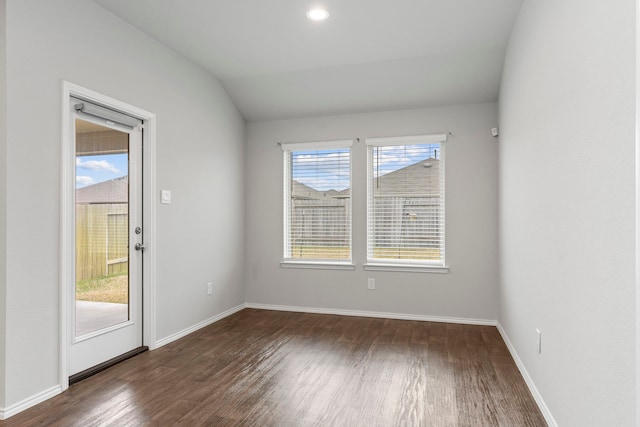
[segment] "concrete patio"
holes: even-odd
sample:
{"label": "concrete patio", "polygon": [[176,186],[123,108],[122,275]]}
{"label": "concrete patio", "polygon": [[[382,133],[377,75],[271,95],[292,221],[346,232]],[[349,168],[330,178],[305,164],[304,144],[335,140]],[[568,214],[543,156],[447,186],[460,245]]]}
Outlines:
{"label": "concrete patio", "polygon": [[124,322],[128,320],[128,304],[82,301],[76,301],[76,336],[78,337],[108,327]]}

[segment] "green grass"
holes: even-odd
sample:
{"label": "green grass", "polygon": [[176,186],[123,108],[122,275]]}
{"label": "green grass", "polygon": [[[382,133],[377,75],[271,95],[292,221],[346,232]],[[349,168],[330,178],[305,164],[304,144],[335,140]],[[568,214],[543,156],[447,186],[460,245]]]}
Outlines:
{"label": "green grass", "polygon": [[128,304],[128,273],[125,272],[83,280],[76,283],[76,299],[85,301],[119,303]]}
{"label": "green grass", "polygon": [[292,258],[309,259],[350,259],[349,247],[317,246],[292,246],[291,253]]}
{"label": "green grass", "polygon": [[414,260],[433,261],[440,260],[440,250],[437,248],[385,248],[379,247],[374,249],[374,258],[383,259],[396,259],[400,260],[407,259]]}
{"label": "green grass", "polygon": [[[374,249],[374,258],[378,259],[417,260],[440,260],[440,250],[436,248],[383,248],[379,247]],[[291,252],[292,259],[349,259],[350,256],[348,247],[312,246],[293,246]]]}

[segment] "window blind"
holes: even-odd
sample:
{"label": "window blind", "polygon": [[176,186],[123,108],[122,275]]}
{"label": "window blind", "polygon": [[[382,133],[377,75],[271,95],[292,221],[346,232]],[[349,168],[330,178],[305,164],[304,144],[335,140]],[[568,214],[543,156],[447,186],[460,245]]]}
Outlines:
{"label": "window blind", "polygon": [[351,262],[351,152],[352,140],[313,143],[281,144],[284,152],[285,219],[284,230],[284,261],[344,262]]}
{"label": "window blind", "polygon": [[444,134],[391,138],[373,138],[366,141],[368,152],[368,183],[367,248],[368,262],[375,263],[420,264],[444,265],[445,249],[445,186],[444,143],[448,136]]}

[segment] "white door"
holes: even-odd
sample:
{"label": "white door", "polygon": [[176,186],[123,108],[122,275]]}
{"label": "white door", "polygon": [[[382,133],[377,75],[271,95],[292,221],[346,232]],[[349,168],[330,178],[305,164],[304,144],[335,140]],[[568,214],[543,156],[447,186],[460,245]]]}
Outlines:
{"label": "white door", "polygon": [[71,98],[70,126],[75,150],[75,255],[75,280],[68,284],[70,344],[68,358],[68,374],[72,376],[136,349],[142,347],[142,263],[143,259],[142,196],[142,126],[139,120],[83,100]]}

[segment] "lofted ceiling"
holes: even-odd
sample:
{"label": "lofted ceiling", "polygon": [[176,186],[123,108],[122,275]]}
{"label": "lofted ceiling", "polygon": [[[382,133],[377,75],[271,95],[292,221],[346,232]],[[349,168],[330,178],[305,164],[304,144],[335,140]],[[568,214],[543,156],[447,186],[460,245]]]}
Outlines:
{"label": "lofted ceiling", "polygon": [[[245,119],[255,121],[310,116],[355,113],[496,101],[507,42],[523,0],[179,0],[93,0],[98,4],[205,69],[219,79]],[[330,18],[323,22],[311,22],[304,17],[308,9],[320,6],[330,11]]]}

